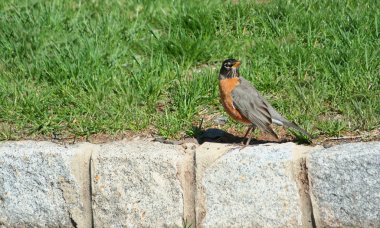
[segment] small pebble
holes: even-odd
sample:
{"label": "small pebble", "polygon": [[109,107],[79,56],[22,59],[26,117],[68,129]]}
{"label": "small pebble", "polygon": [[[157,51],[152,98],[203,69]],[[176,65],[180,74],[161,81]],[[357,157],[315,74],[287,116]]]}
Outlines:
{"label": "small pebble", "polygon": [[227,122],[227,117],[221,116],[217,117],[214,119],[214,121],[215,123],[219,125],[225,125]]}

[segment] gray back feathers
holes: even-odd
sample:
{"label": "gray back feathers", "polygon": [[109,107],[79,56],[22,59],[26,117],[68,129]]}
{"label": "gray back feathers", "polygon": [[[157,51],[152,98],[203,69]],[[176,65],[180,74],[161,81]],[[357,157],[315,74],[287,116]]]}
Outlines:
{"label": "gray back feathers", "polygon": [[269,103],[265,98],[261,96],[255,87],[248,81],[242,77],[240,77],[240,84],[232,91],[233,103],[235,107],[239,110],[239,112],[252,122],[252,124],[260,128],[266,132],[271,134],[276,137],[278,136],[274,132],[270,126],[270,124],[274,123],[280,125],[284,125],[295,129],[310,137],[310,136],[306,131],[299,127],[295,124],[289,121],[280,115]]}

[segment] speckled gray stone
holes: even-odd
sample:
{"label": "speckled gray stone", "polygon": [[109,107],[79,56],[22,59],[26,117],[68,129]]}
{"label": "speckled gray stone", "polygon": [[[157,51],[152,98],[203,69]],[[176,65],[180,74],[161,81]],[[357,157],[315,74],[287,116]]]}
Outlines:
{"label": "speckled gray stone", "polygon": [[373,142],[371,143],[356,143],[339,145],[326,149],[317,150],[311,154],[307,162],[310,184],[310,189],[314,215],[317,227],[380,227],[380,142]]}
{"label": "speckled gray stone", "polygon": [[180,182],[178,178],[180,164],[185,154],[182,147],[178,146],[163,144],[156,142],[139,142],[124,142],[111,143],[102,145],[99,151],[93,154],[92,159],[92,183],[94,223],[95,227],[146,227],[181,226],[184,210],[183,193]]}
{"label": "speckled gray stone", "polygon": [[0,143],[0,225],[11,227],[56,227],[60,226],[71,227],[75,225],[79,227],[87,227],[91,226],[91,219],[89,185],[87,187],[85,182],[89,183],[88,179],[89,177],[88,173],[83,176],[77,172],[79,167],[85,167],[89,168],[91,149],[85,144],[67,147],[47,142],[22,141],[20,142],[10,142]]}
{"label": "speckled gray stone", "polygon": [[[201,187],[197,190],[204,191],[203,196],[198,198],[197,204],[204,204],[196,209],[203,210],[201,213],[197,212],[198,225],[206,227],[300,227],[307,224],[302,224],[301,200],[293,172],[294,165],[293,156],[293,151],[296,145],[292,143],[284,144],[269,144],[254,146],[249,146],[242,149],[239,148],[231,150],[222,156],[218,155],[218,159],[203,171],[203,174],[197,173],[197,175],[203,175],[202,178],[197,178]],[[202,151],[197,151],[197,166],[203,158],[202,153],[210,153],[206,150]]]}
{"label": "speckled gray stone", "polygon": [[[309,193],[310,191],[316,227],[380,227],[380,142],[347,144],[324,149],[315,149],[309,154],[310,147],[302,147],[292,143],[280,144],[266,144],[242,148],[237,145],[230,145],[218,143],[204,143],[198,148],[194,145],[177,146],[145,141],[119,142],[97,145],[92,145],[87,143],[65,146],[47,142],[22,141],[20,142],[0,142],[0,227],[102,227],[182,227],[182,218],[187,218],[189,223],[203,227],[311,227],[311,210]],[[90,177],[90,159],[92,155],[91,172]],[[195,180],[193,167],[196,174]]]}

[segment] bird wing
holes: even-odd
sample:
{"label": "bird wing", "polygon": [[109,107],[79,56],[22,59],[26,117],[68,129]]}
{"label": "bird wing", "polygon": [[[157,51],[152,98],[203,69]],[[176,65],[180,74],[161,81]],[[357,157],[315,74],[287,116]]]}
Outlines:
{"label": "bird wing", "polygon": [[252,86],[248,81],[241,77],[240,78],[240,84],[233,89],[232,93],[233,103],[235,107],[238,111],[255,125],[260,128],[266,132],[271,134],[277,138],[277,136],[269,125],[272,123],[272,117],[268,107],[267,103],[263,97],[259,94],[255,87]]}
{"label": "bird wing", "polygon": [[[276,135],[270,127],[269,124],[273,123],[284,126],[292,128],[306,135],[310,138],[313,137],[307,132],[294,123],[291,122],[279,114],[264,97],[261,96],[254,86],[250,84],[250,82],[240,76],[240,85],[235,88],[232,92],[233,101],[236,108],[248,119],[254,124],[261,128],[267,132],[277,137]],[[270,118],[270,120],[267,119]]]}

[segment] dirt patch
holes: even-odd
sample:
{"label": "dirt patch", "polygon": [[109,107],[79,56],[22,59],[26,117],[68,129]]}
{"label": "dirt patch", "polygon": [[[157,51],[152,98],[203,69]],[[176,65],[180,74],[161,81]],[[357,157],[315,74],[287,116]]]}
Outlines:
{"label": "dirt patch", "polygon": [[[71,134],[49,135],[33,135],[25,136],[25,134],[11,140],[26,140],[49,141],[62,144],[72,144],[80,142],[89,142],[94,144],[98,144],[123,140],[131,140],[141,138],[149,139],[168,144],[174,144],[178,145],[191,142],[192,143],[201,144],[205,142],[214,142],[236,144],[242,143],[246,130],[245,128],[241,130],[233,126],[229,127],[213,124],[207,124],[207,126],[196,126],[197,132],[194,137],[182,137],[178,139],[168,139],[157,135],[157,129],[147,129],[139,132],[125,131],[113,134],[103,133],[98,133],[85,136],[75,136]],[[332,137],[325,135],[320,135],[312,140],[309,145],[313,146],[317,145],[321,145],[326,148],[336,145],[346,143],[359,142],[380,141],[380,127],[371,131],[365,131],[345,132],[341,137]],[[252,138],[250,145],[266,143],[277,143],[294,142],[302,144],[309,144],[298,140],[290,131],[278,126],[273,126],[273,127],[279,138],[277,139],[259,130],[257,130],[251,134]],[[216,135],[210,134],[212,135],[205,134],[211,130],[215,130],[219,131]],[[205,121],[209,123],[211,121]]]}
{"label": "dirt patch", "polygon": [[325,148],[331,147],[332,146],[346,143],[361,142],[380,141],[380,128],[370,131],[345,132],[344,136],[336,137],[329,137],[322,135],[317,138],[313,141],[312,145],[321,145]]}

